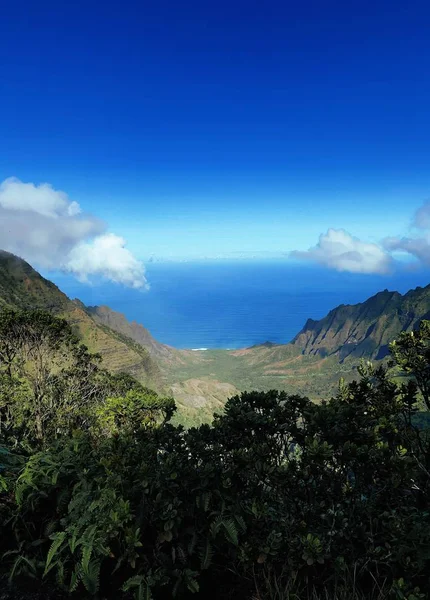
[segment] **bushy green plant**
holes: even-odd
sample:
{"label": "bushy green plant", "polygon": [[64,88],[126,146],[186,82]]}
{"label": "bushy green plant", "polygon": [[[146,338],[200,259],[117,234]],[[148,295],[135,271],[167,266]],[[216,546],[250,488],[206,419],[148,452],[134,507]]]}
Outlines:
{"label": "bushy green plant", "polygon": [[108,598],[187,598],[190,594],[225,599],[233,594],[241,598],[306,600],[336,598],[417,600],[427,597],[430,586],[430,444],[425,431],[413,423],[419,396],[414,380],[395,384],[385,370],[364,362],[359,369],[360,379],[349,384],[340,382],[338,395],[317,406],[305,398],[277,391],[244,393],[229,400],[222,415],[216,416],[213,424],[185,430],[169,423],[175,407],[171,398],[161,398],[125,376],[109,376],[96,369],[98,386],[102,382],[103,395],[94,394],[86,405],[89,425],[53,436],[13,466],[9,447],[5,449],[9,464],[0,475],[3,494],[0,506],[4,515],[2,572],[17,583],[27,578],[76,595]]}

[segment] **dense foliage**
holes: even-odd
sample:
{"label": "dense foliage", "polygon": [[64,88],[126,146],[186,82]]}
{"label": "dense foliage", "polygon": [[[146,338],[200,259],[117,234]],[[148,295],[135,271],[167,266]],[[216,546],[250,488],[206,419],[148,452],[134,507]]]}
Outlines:
{"label": "dense foliage", "polygon": [[215,417],[213,424],[185,430],[169,423],[175,409],[173,399],[159,397],[126,375],[109,375],[76,339],[67,323],[42,312],[4,312],[0,319],[1,384],[0,389],[1,438],[0,463],[1,574],[14,588],[37,587],[54,597],[70,593],[76,597],[155,599],[197,597],[273,599],[342,598],[388,598],[413,600],[430,597],[430,442],[424,429],[416,426],[416,405],[429,386],[429,327],[425,324],[414,335],[413,349],[409,337],[401,336],[393,348],[393,358],[408,375],[402,384],[391,382],[384,369],[362,364],[357,382],[340,382],[337,396],[317,406],[305,398],[276,391],[244,393],[229,400],[223,414]]}

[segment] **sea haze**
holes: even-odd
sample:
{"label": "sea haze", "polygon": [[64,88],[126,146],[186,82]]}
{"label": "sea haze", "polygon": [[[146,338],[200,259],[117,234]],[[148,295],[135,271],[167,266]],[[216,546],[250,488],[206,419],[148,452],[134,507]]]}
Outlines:
{"label": "sea haze", "polygon": [[430,271],[411,271],[389,276],[361,275],[335,272],[283,260],[275,261],[225,261],[148,263],[147,276],[151,289],[146,292],[127,289],[118,285],[104,283],[89,285],[81,283],[71,277],[60,274],[43,274],[58,285],[71,298],[77,297],[88,305],[104,304],[125,314],[127,318],[143,324],[157,340],[179,348],[239,348],[270,341],[283,344],[291,340],[309,318],[319,319],[337,305],[357,303],[386,288],[403,293],[414,287],[427,285],[430,281]]}

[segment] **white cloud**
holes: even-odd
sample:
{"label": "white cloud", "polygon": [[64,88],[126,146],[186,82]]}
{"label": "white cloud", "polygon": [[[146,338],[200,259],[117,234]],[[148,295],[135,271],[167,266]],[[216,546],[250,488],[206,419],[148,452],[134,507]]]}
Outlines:
{"label": "white cloud", "polygon": [[89,276],[101,274],[113,281],[134,288],[148,287],[145,279],[143,266],[125,246],[125,239],[111,233],[107,233],[96,237],[92,242],[80,242],[70,253],[66,268],[77,275],[82,280],[87,280]]}
{"label": "white cloud", "polygon": [[344,230],[329,229],[326,234],[321,234],[317,245],[307,251],[295,251],[290,254],[294,257],[314,261],[324,266],[340,271],[346,271],[354,273],[379,273],[381,274],[389,272],[392,266],[392,259],[389,254],[376,244],[362,241],[352,236]]}
{"label": "white cloud", "polygon": [[64,216],[74,217],[81,212],[80,205],[76,202],[71,202],[63,191],[55,191],[49,183],[43,183],[38,186],[32,183],[24,183],[15,177],[11,177],[3,181],[0,185],[0,206],[6,209],[17,211],[25,211],[32,212],[46,217],[57,218]]}
{"label": "white cloud", "polygon": [[418,238],[411,237],[395,238],[397,237],[386,238],[383,242],[385,248],[390,251],[395,251],[404,253],[413,257],[420,263],[427,266],[430,266],[430,236]]}
{"label": "white cloud", "polygon": [[[403,263],[403,268],[413,268],[421,265],[430,266],[430,201],[426,201],[414,214],[410,228],[411,234],[408,236],[388,237],[382,240],[380,244],[368,243],[353,237],[344,230],[329,229],[327,233],[320,236],[318,244],[314,247],[304,252],[292,252],[290,256],[314,261],[327,267],[342,271],[347,271],[357,273],[389,273],[395,263],[393,255]],[[404,259],[412,258],[416,260],[405,264]]]}
{"label": "white cloud", "polygon": [[[383,240],[383,245],[385,249],[391,252],[400,252],[414,258],[423,265],[430,266],[430,201],[426,201],[416,212],[414,216],[413,223],[414,228],[421,231],[419,235],[414,235],[402,237],[388,237]],[[422,234],[422,230],[428,230],[426,234]]]}
{"label": "white cloud", "polygon": [[70,200],[66,193],[55,189],[49,184],[45,183],[38,185],[31,183],[24,183],[15,178],[8,178],[0,184],[0,248],[21,256],[35,266],[53,270],[58,269],[73,272],[79,279],[86,280],[91,276],[100,276],[116,282],[136,288],[147,287],[143,266],[125,246],[125,240],[117,235],[106,232],[106,224],[99,219],[82,211],[78,203]]}

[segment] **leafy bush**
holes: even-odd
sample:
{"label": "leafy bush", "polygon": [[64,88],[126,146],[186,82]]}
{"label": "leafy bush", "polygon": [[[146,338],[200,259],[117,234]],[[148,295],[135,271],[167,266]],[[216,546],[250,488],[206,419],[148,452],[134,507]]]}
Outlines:
{"label": "leafy bush", "polygon": [[49,437],[31,451],[2,450],[1,495],[3,575],[17,584],[28,580],[77,597],[128,598],[180,598],[195,594],[202,597],[271,599],[388,598],[407,600],[430,597],[430,448],[427,433],[414,422],[420,390],[414,378],[399,386],[390,380],[385,370],[363,363],[359,370],[360,380],[347,384],[341,381],[337,396],[317,406],[305,398],[275,391],[244,393],[229,400],[222,415],[215,416],[213,424],[185,430],[170,423],[175,403],[143,388],[127,376],[103,376],[103,393],[92,398],[84,425]]}

